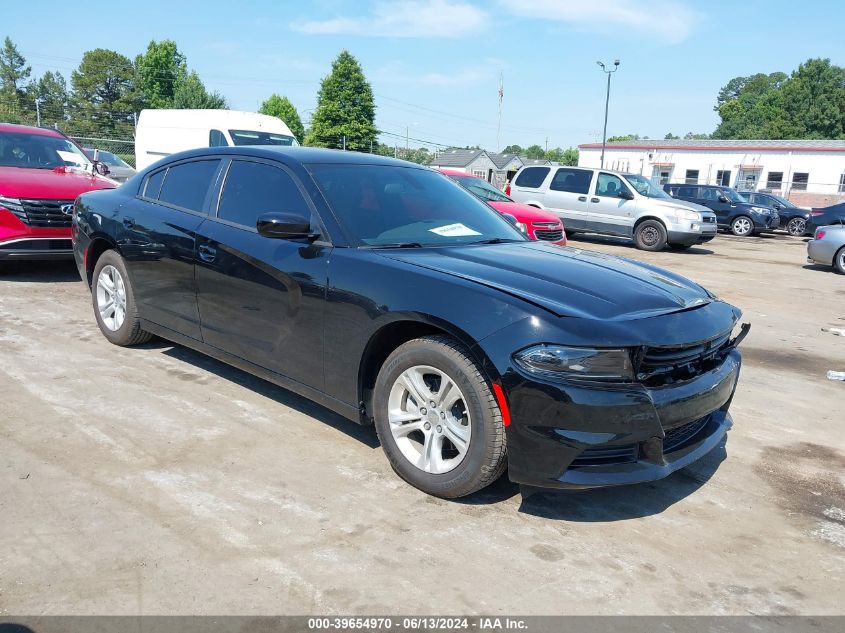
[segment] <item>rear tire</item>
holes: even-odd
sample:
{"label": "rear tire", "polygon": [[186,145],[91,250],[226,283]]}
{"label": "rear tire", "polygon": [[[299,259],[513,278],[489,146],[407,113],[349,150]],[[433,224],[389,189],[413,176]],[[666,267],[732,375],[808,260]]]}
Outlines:
{"label": "rear tire", "polygon": [[102,333],[111,343],[121,346],[131,346],[147,342],[152,338],[151,334],[141,329],[132,285],[123,258],[114,250],[107,250],[98,259],[93,272],[91,293],[95,318]]}
{"label": "rear tire", "polygon": [[479,366],[469,355],[466,349],[450,337],[437,335],[418,338],[401,345],[386,360],[377,377],[374,393],[374,412],[375,427],[384,451],[395,472],[408,483],[428,494],[444,498],[458,498],[482,489],[497,479],[506,467],[506,441],[502,415],[493,393]]}
{"label": "rear tire", "polygon": [[741,237],[747,237],[753,235],[754,231],[754,225],[752,219],[747,216],[738,216],[731,221],[730,230],[733,235]]}
{"label": "rear tire", "polygon": [[645,220],[636,227],[634,237],[637,248],[647,251],[660,251],[667,245],[667,233],[665,228],[662,223],[656,220]]}
{"label": "rear tire", "polygon": [[841,247],[834,256],[833,262],[833,266],[835,271],[841,274],[845,274],[845,246]]}
{"label": "rear tire", "polygon": [[786,229],[789,234],[793,236],[800,237],[804,235],[806,231],[806,222],[803,218],[799,217],[793,217],[787,224]]}

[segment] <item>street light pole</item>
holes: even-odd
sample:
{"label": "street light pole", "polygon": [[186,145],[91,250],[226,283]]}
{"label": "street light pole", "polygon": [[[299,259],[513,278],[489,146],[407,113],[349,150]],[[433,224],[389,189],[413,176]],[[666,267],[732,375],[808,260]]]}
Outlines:
{"label": "street light pole", "polygon": [[607,76],[607,84],[606,101],[604,123],[602,147],[600,168],[604,168],[604,162],[606,146],[608,116],[609,110],[609,100],[611,80],[611,75],[617,71],[620,64],[620,60],[614,60],[614,67],[612,70],[608,70],[603,62],[600,61],[596,62]]}

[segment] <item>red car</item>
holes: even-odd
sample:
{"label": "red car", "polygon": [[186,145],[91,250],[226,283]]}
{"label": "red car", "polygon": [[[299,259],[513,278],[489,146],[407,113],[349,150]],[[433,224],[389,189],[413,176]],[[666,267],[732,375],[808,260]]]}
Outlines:
{"label": "red car", "polygon": [[75,143],[59,132],[51,129],[0,123],[0,261],[10,259],[55,259],[72,258],[71,225],[74,200],[78,195],[92,190],[114,188],[117,183],[97,173],[95,166]]}
{"label": "red car", "polygon": [[566,237],[562,221],[551,212],[534,207],[515,202],[482,178],[458,170],[448,169],[438,169],[439,172],[449,177],[481,199],[500,213],[512,215],[518,221],[518,227],[526,233],[530,239],[550,242],[562,246],[566,246]]}

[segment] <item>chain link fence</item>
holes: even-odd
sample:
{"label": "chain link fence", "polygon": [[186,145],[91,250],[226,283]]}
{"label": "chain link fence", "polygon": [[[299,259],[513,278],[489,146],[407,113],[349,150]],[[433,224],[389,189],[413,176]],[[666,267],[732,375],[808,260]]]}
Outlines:
{"label": "chain link fence", "polygon": [[109,138],[74,136],[69,137],[86,150],[91,149],[96,149],[113,153],[119,157],[134,168],[135,166],[135,145],[134,140],[129,140]]}

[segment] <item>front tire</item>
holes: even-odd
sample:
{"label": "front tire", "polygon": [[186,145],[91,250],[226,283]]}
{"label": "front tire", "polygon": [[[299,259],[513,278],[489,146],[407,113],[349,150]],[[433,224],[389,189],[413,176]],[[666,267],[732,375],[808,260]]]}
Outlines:
{"label": "front tire", "polygon": [[103,253],[97,261],[92,275],[92,300],[96,321],[102,333],[111,343],[121,346],[129,346],[145,343],[153,336],[141,329],[133,290],[123,258],[115,250],[108,250]]}
{"label": "front tire", "polygon": [[662,223],[656,220],[645,220],[636,227],[634,238],[637,248],[647,251],[660,251],[666,246],[667,240],[667,233],[665,228]]}
{"label": "front tire", "polygon": [[806,231],[806,222],[804,218],[798,217],[793,217],[787,224],[786,229],[788,233],[793,236],[800,237],[804,235]]}
{"label": "front tire", "polygon": [[732,220],[730,227],[731,233],[736,236],[745,237],[752,235],[754,231],[754,225],[752,219],[747,216],[738,216]]}
{"label": "front tire", "polygon": [[379,373],[374,389],[374,414],[375,426],[383,449],[394,471],[409,484],[431,495],[444,498],[456,498],[478,491],[497,479],[506,468],[506,441],[502,415],[493,393],[480,368],[463,346],[447,336],[425,336],[400,345],[386,360]]}
{"label": "front tire", "polygon": [[841,247],[834,256],[833,262],[833,266],[835,271],[841,274],[845,274],[845,246]]}

